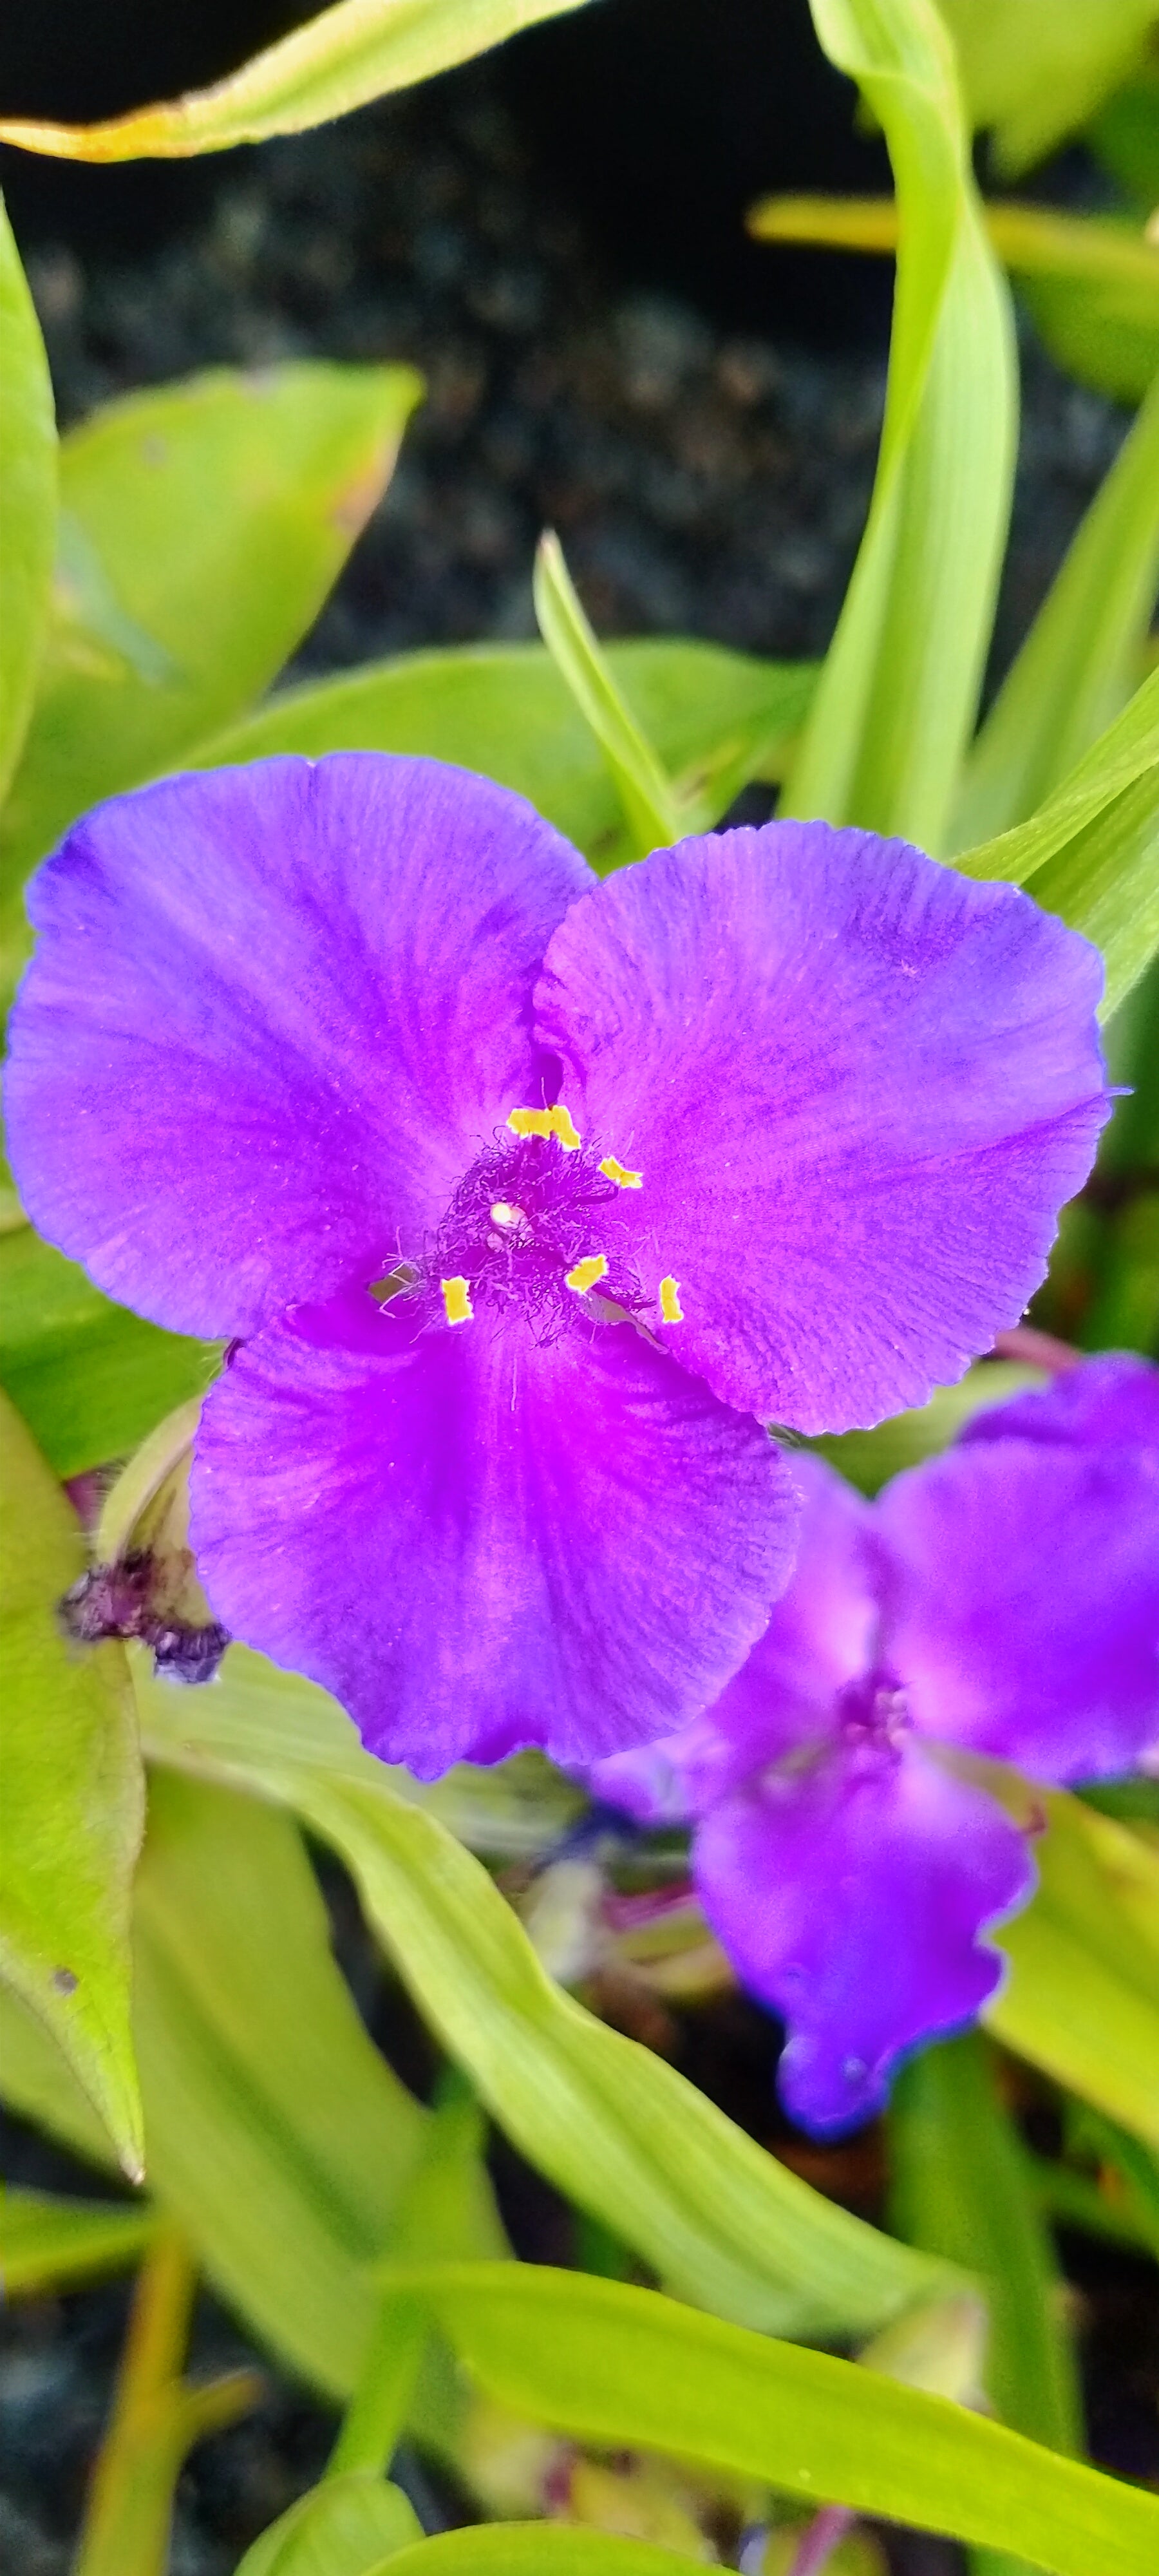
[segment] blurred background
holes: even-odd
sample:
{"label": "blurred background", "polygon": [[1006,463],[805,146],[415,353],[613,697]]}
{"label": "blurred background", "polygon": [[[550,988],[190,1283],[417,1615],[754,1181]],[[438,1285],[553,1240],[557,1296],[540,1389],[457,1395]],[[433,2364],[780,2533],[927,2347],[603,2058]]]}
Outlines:
{"label": "blurred background", "polygon": [[[863,522],[879,430],[892,280],[890,262],[751,243],[744,211],[765,190],[881,191],[890,181],[881,141],[858,128],[855,92],[821,57],[805,0],[600,0],[473,65],[315,134],[201,160],[89,169],[3,152],[2,176],[37,298],[65,421],[118,390],[218,362],[263,365],[289,355],[414,359],[428,374],[429,400],[408,437],[401,469],[299,667],[320,668],[424,643],[531,634],[530,553],[543,523],[559,527],[589,610],[602,632],[686,631],[773,655],[821,652],[831,632]],[[70,0],[9,0],[0,30],[0,99],[6,112],[92,119],[217,77],[310,12],[280,0],[199,0],[180,13],[126,0],[113,12]],[[1014,543],[996,641],[996,664],[1008,659],[1126,425],[1115,405],[1057,375],[1033,342],[1027,349],[1025,431]],[[1081,203],[1100,192],[1094,169],[1074,150],[1035,177],[1035,192]]]}

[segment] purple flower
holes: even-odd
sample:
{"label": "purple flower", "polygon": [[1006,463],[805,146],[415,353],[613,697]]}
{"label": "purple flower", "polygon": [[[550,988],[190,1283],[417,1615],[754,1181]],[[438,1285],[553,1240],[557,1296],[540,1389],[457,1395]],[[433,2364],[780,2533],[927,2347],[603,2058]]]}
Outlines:
{"label": "purple flower", "polygon": [[1096,952],[1008,887],[968,883],[898,842],[796,823],[690,841],[600,885],[579,855],[515,795],[436,762],[358,754],[186,776],[110,802],[80,824],[37,878],[31,904],[40,943],[15,1013],[9,1104],[17,1176],[34,1222],[112,1294],[173,1329],[242,1341],[205,1405],[192,1479],[193,1538],[213,1611],[235,1634],[335,1691],[374,1749],[431,1777],[462,1755],[490,1761],[529,1741],[581,1762],[671,1730],[710,1704],[745,1659],[790,1571],[795,1486],[759,1421],[815,1430],[868,1422],[918,1400],[1016,1319],[1043,1270],[1059,1206],[1084,1179],[1107,1104],[1093,1015],[1101,975]]}
{"label": "purple flower", "polygon": [[666,1742],[598,1764],[592,1778],[601,1795],[647,1821],[694,1821],[693,1866],[705,1912],[742,1979],[788,2023],[779,2084],[792,2116],[819,2135],[845,2130],[881,2106],[898,2052],[972,2018],[1000,1982],[1002,1960],[979,1936],[1031,1893],[1035,1875],[1024,1834],[954,1757],[987,1756],[1054,1785],[1130,1770],[1159,1726],[1159,1369],[1126,1355],[1088,1360],[1048,1388],[977,1416],[955,1449],[895,1479],[871,1506],[818,1458],[796,1460],[806,1506],[796,1574],[747,1663],[706,1717]]}

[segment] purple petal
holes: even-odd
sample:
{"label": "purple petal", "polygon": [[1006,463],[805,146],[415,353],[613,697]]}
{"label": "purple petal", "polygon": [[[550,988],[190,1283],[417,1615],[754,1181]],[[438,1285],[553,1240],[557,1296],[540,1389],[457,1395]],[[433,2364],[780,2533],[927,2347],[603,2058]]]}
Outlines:
{"label": "purple petal", "polygon": [[971,1418],[959,1435],[959,1443],[974,1443],[1010,1437],[1053,1443],[1159,1448],[1159,1367],[1133,1353],[1110,1352],[1088,1358],[1058,1374],[1047,1387],[1024,1392]]}
{"label": "purple petal", "polygon": [[460,1757],[492,1762],[525,1744],[544,1744],[557,1760],[578,1765],[679,1724],[716,1695],[746,1654],[790,1565],[798,1502],[789,1476],[767,1436],[625,1325],[575,1330],[546,1347],[492,1311],[454,1329],[423,1331],[403,1300],[380,1310],[353,1296],[284,1320],[243,1349],[210,1394],[199,1434],[192,1490],[194,1547],[214,1610],[241,1639],[329,1687],[350,1711],[372,1750],[432,1778]]}
{"label": "purple petal", "polygon": [[788,1461],[805,1506],[793,1576],[747,1660],[712,1708],[679,1734],[596,1765],[591,1784],[597,1794],[645,1822],[675,1822],[703,1815],[763,1766],[831,1736],[838,1722],[837,1693],[871,1666],[878,1618],[873,1514],[869,1505],[823,1460],[801,1454]]}
{"label": "purple petal", "polygon": [[579,1126],[642,1176],[639,1203],[653,1279],[674,1281],[683,1319],[662,1326],[672,1349],[726,1400],[809,1432],[867,1424],[922,1401],[1016,1320],[1044,1273],[1059,1208],[1085,1178],[1108,1107],[1094,1014],[1102,980],[1098,952],[1013,888],[968,882],[904,844],[817,824],[784,823],[686,842],[612,878],[572,909],[551,942],[536,1002],[541,1036],[565,1060],[565,1096]]}
{"label": "purple petal", "polygon": [[312,763],[292,757],[175,779],[111,801],[80,823],[35,879],[29,903],[40,944],[15,1008],[7,1099],[13,1166],[33,1223],[116,1297],[170,1328],[203,1335],[248,1333],[293,1299],[324,1296],[352,1277],[368,1279],[420,1244],[470,1156],[512,1106],[541,1097],[544,1071],[531,1039],[530,995],[548,935],[592,877],[582,859],[515,794],[433,761],[347,753]]}
{"label": "purple petal", "polygon": [[693,1866],[706,1915],[744,1984],[789,2024],[778,2084],[787,2110],[804,2128],[825,2136],[858,2124],[881,2106],[899,2052],[973,2018],[1001,1980],[1002,1962],[979,1938],[986,1927],[1028,1895],[1034,1875],[1023,1838],[986,1794],[949,1776],[912,1745],[901,1760],[855,1772],[842,1758],[829,1761],[802,1783],[776,1782],[734,1796],[709,1815],[696,1836]]}
{"label": "purple petal", "polygon": [[961,1446],[894,1480],[878,1499],[879,1524],[893,1560],[881,1654],[904,1681],[914,1724],[929,1734],[1019,1766],[1045,1782],[1067,1782],[1128,1771],[1159,1727],[1159,1450],[1099,1449],[1009,1438]]}

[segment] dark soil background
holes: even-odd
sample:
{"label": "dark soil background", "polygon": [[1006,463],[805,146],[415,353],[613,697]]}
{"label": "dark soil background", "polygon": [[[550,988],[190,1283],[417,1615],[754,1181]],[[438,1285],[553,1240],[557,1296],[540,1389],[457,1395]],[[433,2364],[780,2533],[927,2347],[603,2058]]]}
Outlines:
{"label": "dark soil background", "polygon": [[[887,183],[881,146],[854,131],[852,91],[819,58],[802,0],[608,0],[489,59],[318,133],[198,162],[87,171],[0,154],[0,168],[48,343],[64,423],[118,392],[213,364],[264,365],[292,355],[418,362],[430,387],[391,489],[295,668],[316,671],[420,645],[532,634],[530,556],[542,525],[555,525],[601,632],[686,632],[775,656],[820,653],[830,636],[866,514],[885,387],[889,265],[757,249],[743,239],[743,208],[764,188],[875,189]],[[0,2326],[0,2568],[6,2576],[64,2576],[123,2332],[127,2291],[115,2287],[19,2305]],[[280,0],[209,0],[181,13],[121,0],[115,20],[74,0],[11,1],[0,34],[0,94],[5,112],[95,117],[215,76],[308,12]],[[1125,429],[1125,414],[1062,378],[1028,341],[1022,461],[994,667],[1009,659]],[[197,2452],[181,2480],[170,2576],[230,2576],[245,2545],[320,2472],[334,2429],[327,2412],[273,2374],[260,2412]],[[1159,2362],[1152,2273],[1077,2239],[1064,2247],[1080,2313],[1096,2455],[1128,2476],[1159,2474],[1154,2398]],[[827,2154],[789,2136],[772,2100],[777,2030],[739,1997],[670,2026],[664,2045],[732,2116],[866,2216],[881,2213],[882,2149],[875,2132]],[[330,1882],[341,1952],[373,2030],[420,2091],[432,2080],[434,2056],[356,1929],[348,1891]],[[500,2141],[494,2169],[509,2232],[528,2259],[569,2259],[570,2214]],[[92,2189],[92,2180],[14,2121],[0,2138],[9,2177],[43,2187]],[[236,2328],[208,2298],[199,2309],[193,2366],[215,2371],[245,2356]],[[963,2561],[942,2543],[892,2537],[896,2576],[952,2576]],[[464,2518],[463,2501],[412,2460],[403,2469],[427,2527]],[[1074,157],[1048,174],[1052,193],[1082,198],[1091,182]]]}

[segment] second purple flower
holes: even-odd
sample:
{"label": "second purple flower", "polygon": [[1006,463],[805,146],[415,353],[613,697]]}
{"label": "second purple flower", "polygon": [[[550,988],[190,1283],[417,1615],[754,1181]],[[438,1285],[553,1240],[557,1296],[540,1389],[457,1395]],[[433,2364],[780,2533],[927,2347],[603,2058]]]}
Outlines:
{"label": "second purple flower", "polygon": [[14,1168],[32,1220],[111,1293],[166,1326],[242,1343],[205,1405],[193,1475],[193,1535],[212,1608],[236,1635],[335,1691],[374,1750],[432,1777],[461,1756],[490,1761],[531,1742],[574,1764],[671,1732],[712,1702],[745,1660],[792,1568],[795,1490],[761,1423],[838,1431],[917,1403],[1016,1320],[1043,1273],[1059,1207],[1084,1180],[1108,1105],[1095,1025],[1098,955],[1012,888],[968,883],[901,843],[794,823],[692,840],[600,885],[577,853],[515,795],[435,762],[358,753],[189,776],[112,801],[77,827],[33,887],[39,946],[15,1012],[8,1096]]}

